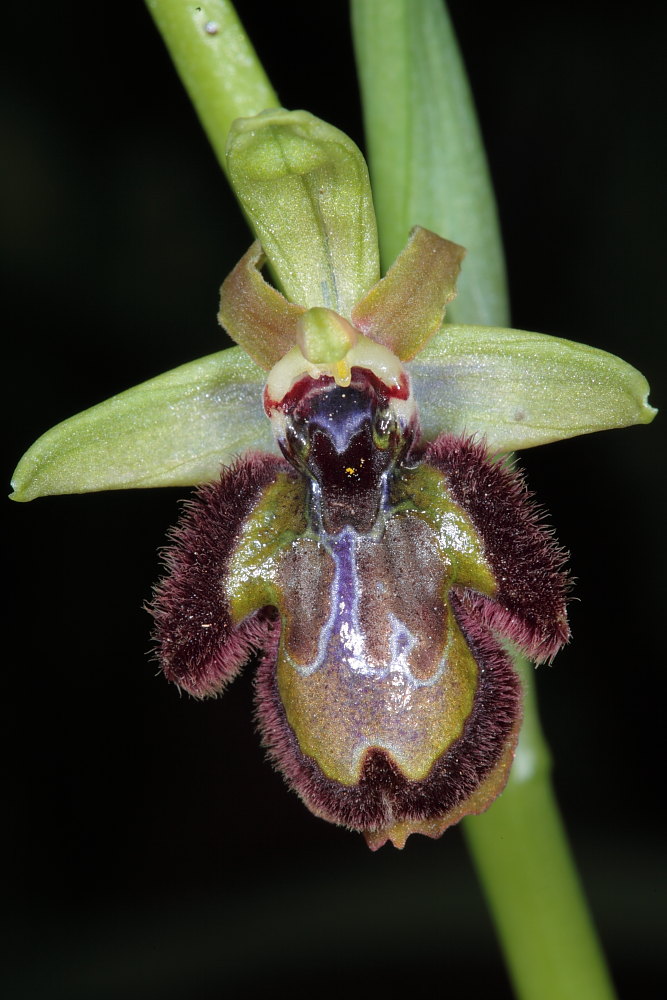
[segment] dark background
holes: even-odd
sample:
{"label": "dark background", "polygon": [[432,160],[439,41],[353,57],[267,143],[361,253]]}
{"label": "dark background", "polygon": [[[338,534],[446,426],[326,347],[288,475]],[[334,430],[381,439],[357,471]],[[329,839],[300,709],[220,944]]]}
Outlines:
{"label": "dark background", "polygon": [[[166,490],[45,499],[4,508],[8,524],[3,720],[5,821],[3,938],[9,949],[4,965],[9,997],[209,999],[243,988],[392,995],[434,980],[443,994],[510,996],[501,959],[458,829],[437,842],[414,836],[401,854],[389,847],[371,856],[360,838],[312,818],[264,760],[252,727],[251,670],[220,700],[202,704],[177,696],[148,658],[150,622],[142,606],[158,573],[157,551],[186,491]],[[23,450],[48,426],[120,390],[222,345],[215,317],[219,283],[248,245],[249,236],[151,21],[141,4],[54,5],[6,8],[2,249],[4,277],[6,480]],[[638,3],[599,13],[597,5],[511,3],[483,8],[458,0],[450,5],[472,81],[498,195],[509,265],[514,325],[583,341],[620,354],[648,375],[656,406],[664,396],[665,152],[662,107],[665,7]],[[587,891],[622,996],[658,997],[663,974],[664,866],[660,854],[664,718],[663,479],[664,417],[652,425],[554,444],[524,455],[529,478],[571,553],[578,601],[572,605],[573,643],[537,676],[543,717],[555,759],[555,780]],[[285,107],[305,107],[363,141],[345,4],[293,0],[266,13],[264,2],[246,0],[239,9]]]}

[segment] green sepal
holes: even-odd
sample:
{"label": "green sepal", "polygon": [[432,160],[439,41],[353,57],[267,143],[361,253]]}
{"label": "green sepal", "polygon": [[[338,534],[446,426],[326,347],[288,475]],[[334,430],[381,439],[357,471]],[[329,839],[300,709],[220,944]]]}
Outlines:
{"label": "green sepal", "polygon": [[227,166],[232,186],[265,252],[277,280],[288,299],[304,307],[325,306],[349,318],[354,303],[379,279],[379,256],[375,218],[366,163],[358,148],[344,133],[304,111],[269,110],[253,118],[238,119],[232,126],[227,145]]}
{"label": "green sepal", "polygon": [[298,319],[307,311],[302,307],[291,303],[262,277],[261,268],[266,259],[260,241],[255,241],[222,284],[218,319],[231,338],[237,343],[265,370],[269,370],[297,343]]}
{"label": "green sepal", "polygon": [[37,440],[21,459],[14,474],[12,500],[27,501],[43,495],[90,492],[110,489],[194,485],[217,479],[222,464],[229,464],[233,457],[249,449],[276,452],[276,446],[262,406],[262,390],[266,374],[239,348],[231,348],[179,367],[136,386],[58,424]]}
{"label": "green sepal", "polygon": [[409,360],[422,350],[430,338],[442,326],[446,305],[456,296],[456,284],[465,252],[464,248],[421,227],[412,228],[409,240],[385,275],[354,307],[351,318],[354,326],[370,338],[388,348],[402,360]]}
{"label": "green sepal", "polygon": [[428,440],[443,432],[484,435],[492,452],[509,452],[600,430],[651,422],[657,411],[646,402],[650,387],[641,373],[614,355],[588,346],[558,338],[524,331],[480,326],[444,325],[414,362],[407,364],[420,414],[422,430]]}

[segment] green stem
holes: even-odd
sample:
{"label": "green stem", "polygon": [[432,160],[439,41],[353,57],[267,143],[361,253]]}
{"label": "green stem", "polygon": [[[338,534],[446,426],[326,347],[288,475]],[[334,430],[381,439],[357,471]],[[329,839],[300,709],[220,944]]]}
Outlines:
{"label": "green stem", "polygon": [[531,665],[524,660],[517,661],[524,682],[525,718],[515,761],[507,789],[485,814],[465,820],[464,831],[500,939],[517,995],[524,1000],[569,1000],[580,997],[589,1000],[612,1000],[614,992],[571,855],[550,779],[551,764],[549,752],[540,728]]}
{"label": "green stem", "polygon": [[280,106],[278,99],[231,3],[226,0],[145,0],[222,167],[226,173],[225,148],[230,125],[235,118],[252,116],[267,108]]}
{"label": "green stem", "polygon": [[[352,20],[365,115],[369,159],[381,244],[386,240],[393,256],[411,224],[421,224],[468,247],[458,296],[446,317],[460,323],[509,325],[504,263],[491,182],[471,96],[453,29],[442,0],[351,0]],[[485,815],[464,820],[464,831],[495,922],[517,996],[525,1000],[610,1000],[614,995],[596,935],[589,916],[550,781],[549,753],[540,726],[531,670],[525,659],[514,659],[524,685],[524,725],[508,788]]]}

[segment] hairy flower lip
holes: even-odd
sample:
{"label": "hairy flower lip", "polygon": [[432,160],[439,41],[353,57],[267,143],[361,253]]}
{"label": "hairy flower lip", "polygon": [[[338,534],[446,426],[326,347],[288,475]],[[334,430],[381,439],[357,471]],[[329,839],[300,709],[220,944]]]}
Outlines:
{"label": "hairy flower lip", "polygon": [[[520,716],[519,682],[495,636],[496,631],[537,655],[548,655],[566,638],[565,601],[567,579],[560,566],[563,556],[542,524],[515,469],[490,460],[483,445],[449,435],[428,446],[417,465],[396,467],[383,533],[352,535],[345,560],[356,560],[355,579],[345,584],[327,569],[334,538],[308,521],[308,483],[278,459],[260,455],[244,460],[194,497],[167,557],[169,573],[156,592],[153,610],[166,675],[197,695],[219,691],[234,677],[252,648],[265,650],[256,680],[258,725],[269,756],[314,814],[362,832],[372,850],[389,841],[401,847],[411,832],[437,836],[467,813],[483,811],[504,787],[515,745]],[[308,677],[319,683],[319,667],[299,680],[290,664],[299,661],[301,642],[312,643],[327,623],[327,606],[344,608],[351,599],[349,622],[357,629],[380,629],[373,642],[388,642],[384,623],[399,613],[409,629],[430,629],[426,619],[412,619],[411,594],[421,607],[420,587],[430,587],[428,562],[413,573],[416,554],[457,573],[448,595],[463,645],[476,664],[471,709],[443,718],[452,735],[425,778],[407,780],[387,749],[370,738],[360,777],[351,784],[326,775],[319,760],[318,737],[312,745],[312,723],[319,715],[334,758],[354,731],[353,714],[362,694],[353,675],[335,667],[326,685],[335,683],[323,703]],[[366,610],[371,579],[396,588],[391,601]],[[463,539],[462,530],[478,532],[484,547],[478,551]],[[374,563],[383,551],[390,561],[379,576]],[[375,688],[364,695],[370,708],[382,690]],[[336,573],[348,573],[345,562],[336,562]],[[329,619],[329,640],[336,635],[333,619]],[[359,614],[353,607],[359,587]],[[302,693],[289,692],[295,681]]]}

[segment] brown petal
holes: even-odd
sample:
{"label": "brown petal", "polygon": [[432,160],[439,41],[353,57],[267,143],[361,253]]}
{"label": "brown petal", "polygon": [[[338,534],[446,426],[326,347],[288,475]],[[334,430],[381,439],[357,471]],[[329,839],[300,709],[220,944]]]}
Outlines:
{"label": "brown petal", "polygon": [[218,318],[230,337],[244,349],[256,363],[267,371],[297,343],[297,320],[306,310],[302,307],[291,303],[278,291],[266,282],[261,273],[265,258],[260,242],[256,240],[225,280],[221,288],[220,308]]}
{"label": "brown petal", "polygon": [[388,348],[402,360],[409,360],[422,350],[430,338],[440,327],[444,317],[446,304],[456,296],[456,283],[465,249],[421,227],[414,227],[408,242],[386,274],[354,307],[351,318],[354,325],[370,338]]}

